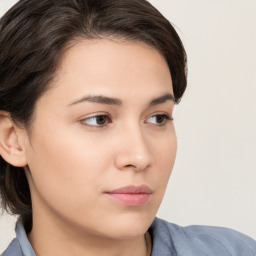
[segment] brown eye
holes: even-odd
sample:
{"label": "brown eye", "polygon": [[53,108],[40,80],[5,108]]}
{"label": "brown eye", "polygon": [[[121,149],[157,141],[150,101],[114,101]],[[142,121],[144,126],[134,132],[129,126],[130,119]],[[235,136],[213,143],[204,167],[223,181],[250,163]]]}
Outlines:
{"label": "brown eye", "polygon": [[162,115],[158,115],[157,117],[156,115],[156,123],[160,123],[159,124],[164,122],[166,119],[166,117]]}
{"label": "brown eye", "polygon": [[158,125],[162,125],[166,123],[168,121],[174,120],[171,117],[165,114],[156,114],[158,115],[154,115],[149,117],[147,122]]}
{"label": "brown eye", "polygon": [[82,123],[89,126],[97,127],[101,127],[104,126],[110,122],[110,119],[108,115],[95,115],[97,116],[92,116],[84,119],[83,118]]}
{"label": "brown eye", "polygon": [[98,116],[97,115],[96,120],[97,125],[104,125],[107,121],[108,120],[107,116]]}

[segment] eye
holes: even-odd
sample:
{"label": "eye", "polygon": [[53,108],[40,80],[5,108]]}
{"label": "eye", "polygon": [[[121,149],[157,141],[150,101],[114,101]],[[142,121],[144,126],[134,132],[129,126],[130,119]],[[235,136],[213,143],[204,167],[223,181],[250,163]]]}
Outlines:
{"label": "eye", "polygon": [[111,122],[111,120],[109,116],[107,115],[97,115],[93,116],[86,118],[80,121],[84,124],[88,126],[97,127],[102,127],[106,125]]}
{"label": "eye", "polygon": [[156,124],[157,125],[161,125],[159,126],[166,124],[167,121],[172,121],[173,119],[173,118],[166,114],[158,114],[150,116],[147,120],[148,123]]}

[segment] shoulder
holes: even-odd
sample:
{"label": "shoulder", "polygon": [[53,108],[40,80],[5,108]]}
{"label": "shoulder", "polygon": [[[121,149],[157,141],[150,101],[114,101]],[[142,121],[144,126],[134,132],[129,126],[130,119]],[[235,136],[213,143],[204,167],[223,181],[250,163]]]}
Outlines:
{"label": "shoulder", "polygon": [[[228,256],[240,256],[244,255],[249,256],[256,256],[256,241],[245,235],[231,229],[218,227],[206,226],[198,226],[196,225],[184,227],[179,226],[160,219],[156,218],[150,229],[151,234],[153,238],[153,249],[152,256],[161,255],[175,255],[198,256],[202,255],[213,256],[217,255]],[[170,254],[171,251],[174,254]]]}
{"label": "shoulder", "polygon": [[22,250],[21,249],[20,244],[17,238],[13,239],[11,243],[10,243],[8,247],[3,253],[1,256],[23,256]]}

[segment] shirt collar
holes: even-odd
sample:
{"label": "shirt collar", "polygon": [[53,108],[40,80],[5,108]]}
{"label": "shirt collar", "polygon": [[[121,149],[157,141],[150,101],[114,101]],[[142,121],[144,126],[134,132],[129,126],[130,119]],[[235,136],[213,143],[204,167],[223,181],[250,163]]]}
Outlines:
{"label": "shirt collar", "polygon": [[23,225],[21,220],[20,219],[17,223],[16,228],[16,236],[20,244],[22,251],[22,252],[24,255],[25,256],[36,256],[36,255],[28,239]]}

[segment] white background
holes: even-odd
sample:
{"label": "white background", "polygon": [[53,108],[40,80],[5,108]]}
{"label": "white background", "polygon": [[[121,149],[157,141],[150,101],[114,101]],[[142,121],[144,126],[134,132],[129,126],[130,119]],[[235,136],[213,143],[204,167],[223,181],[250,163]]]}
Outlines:
{"label": "white background", "polygon": [[[187,50],[189,67],[188,88],[182,101],[176,108],[174,115],[179,145],[176,163],[163,203],[159,211],[158,216],[181,225],[200,224],[224,226],[236,229],[251,236],[256,239],[256,101],[256,63],[256,0],[192,0],[152,0],[151,2],[176,26]],[[0,216],[0,253],[5,248],[13,236],[14,219],[8,216]],[[6,0],[0,0],[0,16],[16,1]]]}

